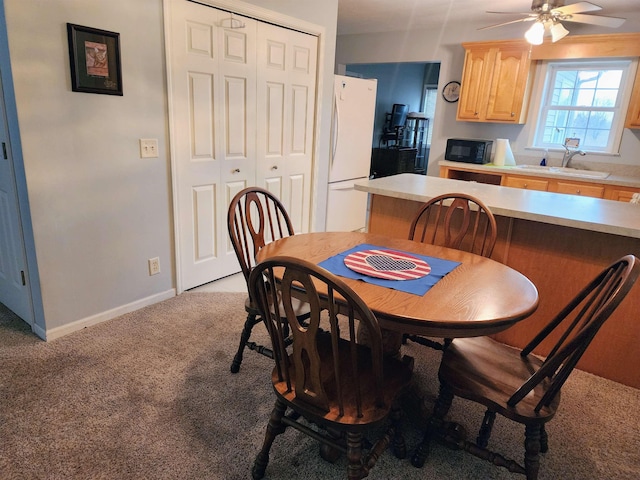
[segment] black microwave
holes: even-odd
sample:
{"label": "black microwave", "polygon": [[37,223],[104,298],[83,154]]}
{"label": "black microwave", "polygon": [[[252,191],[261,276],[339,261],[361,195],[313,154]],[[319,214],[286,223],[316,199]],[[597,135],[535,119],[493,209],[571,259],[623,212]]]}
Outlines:
{"label": "black microwave", "polygon": [[483,164],[490,163],[491,159],[491,153],[493,142],[492,140],[474,139],[448,139],[444,158],[447,160],[466,163]]}

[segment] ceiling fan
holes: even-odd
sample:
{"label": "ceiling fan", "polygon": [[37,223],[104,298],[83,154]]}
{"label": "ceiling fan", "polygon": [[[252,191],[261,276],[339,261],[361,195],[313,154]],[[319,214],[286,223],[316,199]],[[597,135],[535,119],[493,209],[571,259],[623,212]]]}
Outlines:
{"label": "ceiling fan", "polygon": [[486,13],[518,15],[523,15],[524,18],[485,27],[480,30],[498,27],[514,23],[531,21],[535,22],[524,35],[527,41],[532,44],[537,45],[542,44],[545,34],[552,36],[552,42],[556,42],[570,33],[561,22],[568,22],[581,23],[616,28],[623,24],[626,19],[615,17],[592,15],[587,15],[583,13],[597,11],[603,8],[590,2],[579,2],[564,6],[564,0],[533,0],[530,12],[525,13],[519,12],[500,12],[490,11]]}

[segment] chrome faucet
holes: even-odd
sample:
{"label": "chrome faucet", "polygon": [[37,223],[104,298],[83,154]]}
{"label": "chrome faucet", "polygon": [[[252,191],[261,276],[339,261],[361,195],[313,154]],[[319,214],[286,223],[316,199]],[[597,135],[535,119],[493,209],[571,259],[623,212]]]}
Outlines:
{"label": "chrome faucet", "polygon": [[583,156],[587,155],[584,151],[580,150],[572,150],[570,149],[566,146],[564,146],[565,150],[565,152],[563,156],[561,165],[564,169],[564,167],[569,167],[569,164],[572,158],[577,154]]}

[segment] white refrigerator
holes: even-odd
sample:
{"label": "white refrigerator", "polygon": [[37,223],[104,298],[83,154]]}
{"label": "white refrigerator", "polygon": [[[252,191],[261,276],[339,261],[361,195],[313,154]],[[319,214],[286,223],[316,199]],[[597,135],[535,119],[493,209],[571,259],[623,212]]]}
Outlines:
{"label": "white refrigerator", "polygon": [[366,227],[368,193],[354,190],[354,183],[369,178],[370,171],[377,86],[377,79],[365,79],[336,75],[334,85],[334,101],[333,112],[326,224],[326,231],[357,231]]}

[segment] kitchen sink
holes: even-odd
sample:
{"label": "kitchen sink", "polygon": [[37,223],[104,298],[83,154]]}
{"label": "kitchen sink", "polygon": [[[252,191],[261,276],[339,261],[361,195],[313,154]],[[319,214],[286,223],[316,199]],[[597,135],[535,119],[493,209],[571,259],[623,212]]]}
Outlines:
{"label": "kitchen sink", "polygon": [[516,165],[514,168],[537,172],[545,172],[551,174],[561,175],[573,177],[591,178],[602,179],[606,178],[611,174],[608,172],[589,170],[577,169],[569,167],[541,166],[539,165]]}

